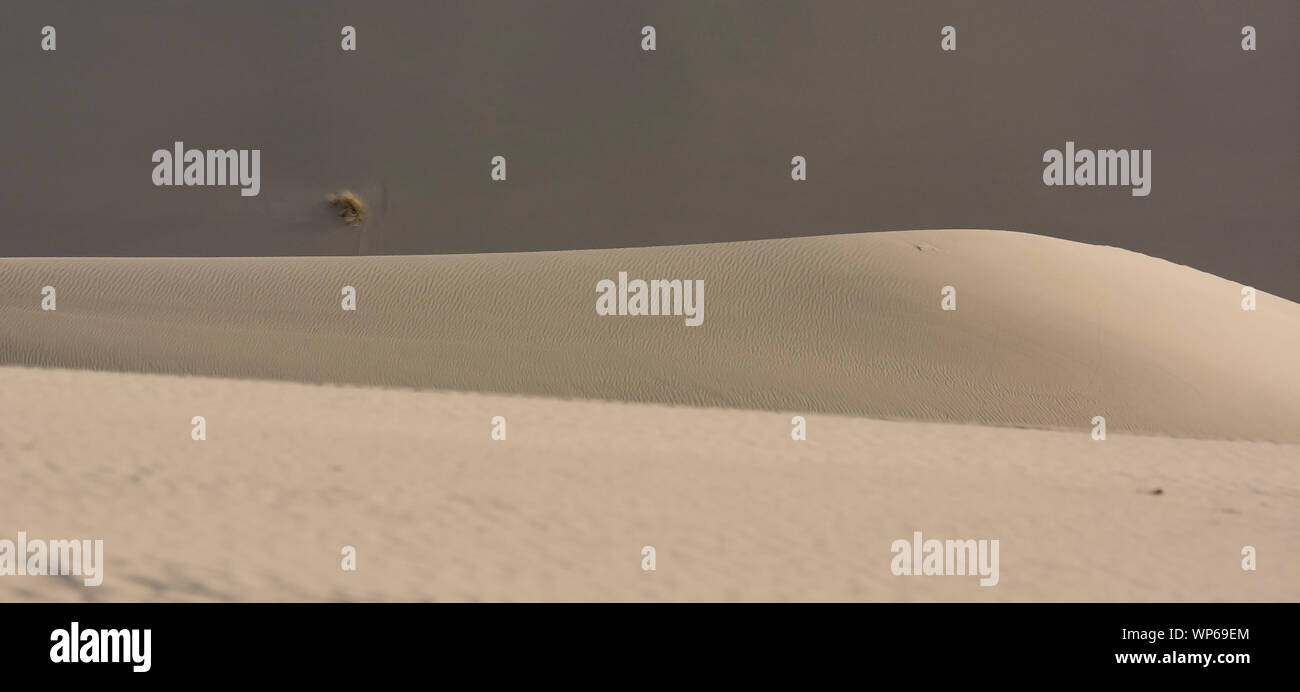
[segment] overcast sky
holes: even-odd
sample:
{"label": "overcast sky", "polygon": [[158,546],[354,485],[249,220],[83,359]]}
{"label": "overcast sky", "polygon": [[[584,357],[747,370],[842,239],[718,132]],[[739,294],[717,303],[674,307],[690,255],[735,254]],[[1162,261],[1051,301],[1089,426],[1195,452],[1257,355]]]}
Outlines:
{"label": "overcast sky", "polygon": [[[0,31],[0,255],[248,255],[475,252],[650,245],[921,228],[997,228],[1113,245],[1184,264],[1300,301],[1300,170],[1297,166],[1300,2],[1267,2],[830,2],[691,1],[70,3],[22,0],[6,3]],[[1046,187],[1042,182],[1043,152],[1071,140],[1082,149],[1152,149],[1152,194],[1136,198],[1124,187]],[[261,149],[261,193],[245,198],[233,187],[155,187],[150,154],[179,140],[200,149]],[[363,235],[331,217],[323,198],[343,187],[355,190],[375,209]],[[340,50],[340,28],[357,27],[358,51]],[[808,159],[808,181],[791,181],[790,158]],[[490,181],[490,159],[506,156],[508,180]],[[641,26],[657,27],[657,51],[641,51]],[[957,52],[939,50],[944,25],[957,28]],[[1257,27],[1258,51],[1241,50],[1243,25]],[[57,51],[39,49],[44,25],[56,27]]]}

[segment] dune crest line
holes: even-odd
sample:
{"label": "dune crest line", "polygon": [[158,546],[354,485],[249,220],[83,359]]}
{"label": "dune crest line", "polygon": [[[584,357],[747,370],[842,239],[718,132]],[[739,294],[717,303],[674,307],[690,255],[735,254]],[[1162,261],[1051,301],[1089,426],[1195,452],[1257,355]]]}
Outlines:
{"label": "dune crest line", "polygon": [[[480,255],[281,258],[44,258],[0,260],[0,364],[457,390],[1055,428],[1086,428],[1095,415],[1105,415],[1113,432],[1300,442],[1300,305],[1261,292],[1256,312],[1241,310],[1239,285],[1202,272],[1123,250],[1006,231],[949,230],[893,232],[667,247]],[[610,318],[596,313],[597,283],[623,271],[648,280],[686,277],[708,281],[708,322],[686,330],[676,320]],[[48,285],[58,289],[58,311],[41,311],[41,289]],[[941,310],[944,287],[955,288],[957,310]],[[354,287],[355,311],[339,308],[345,286]]]}

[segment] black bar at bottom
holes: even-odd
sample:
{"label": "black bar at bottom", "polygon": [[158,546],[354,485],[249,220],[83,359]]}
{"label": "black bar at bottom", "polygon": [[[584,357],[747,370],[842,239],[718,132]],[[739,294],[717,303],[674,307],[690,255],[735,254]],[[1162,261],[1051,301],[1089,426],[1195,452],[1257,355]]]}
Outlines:
{"label": "black bar at bottom", "polygon": [[[195,682],[220,678],[250,681],[283,676],[296,680],[381,676],[372,680],[429,679],[498,682],[514,677],[534,683],[553,680],[609,685],[642,679],[676,687],[687,680],[761,681],[851,678],[883,682],[898,674],[917,682],[945,679],[991,682],[1035,671],[1104,673],[1117,679],[1222,676],[1244,679],[1288,667],[1295,658],[1297,604],[634,604],[0,604],[0,655],[7,671],[25,671],[44,681],[71,676],[150,682],[163,678]],[[73,629],[81,645],[72,653]]]}

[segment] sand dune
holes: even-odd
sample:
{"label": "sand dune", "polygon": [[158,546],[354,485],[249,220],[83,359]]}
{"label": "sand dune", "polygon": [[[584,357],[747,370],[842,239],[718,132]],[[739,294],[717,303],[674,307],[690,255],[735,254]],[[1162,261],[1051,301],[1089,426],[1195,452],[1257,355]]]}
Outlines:
{"label": "sand dune", "polygon": [[[76,371],[0,368],[0,527],[48,538],[95,537],[105,540],[104,582],[94,589],[66,577],[0,577],[0,600],[872,600],[1293,601],[1300,597],[1299,445],[1115,435],[1100,443],[1081,433],[809,415],[808,441],[791,441],[789,415],[764,412]],[[890,574],[890,543],[917,530],[935,538],[997,538],[1001,543],[999,585],[980,588],[975,577],[901,577]],[[201,414],[208,420],[208,440],[191,441],[189,418]],[[1258,549],[1259,570],[1242,571],[1239,552],[1245,544]],[[490,418],[507,416],[508,440],[489,440]],[[657,571],[642,572],[640,550],[647,544],[657,548]],[[357,547],[358,571],[340,570],[340,549]]]}
{"label": "sand dune", "polygon": [[[921,231],[678,247],[497,255],[271,259],[0,259],[0,366],[0,525],[35,537],[103,539],[106,563],[102,587],[38,576],[0,578],[1,600],[1296,600],[1300,578],[1296,502],[1300,489],[1300,305],[1261,294],[1256,312],[1241,311],[1239,286],[1204,273],[1121,250],[1007,232]],[[999,539],[999,585],[981,588],[976,577],[899,577],[890,573],[890,543],[915,531],[937,539]],[[633,278],[704,279],[704,324],[689,328],[682,317],[602,317],[595,314],[596,283],[623,270]],[[1087,430],[1094,414],[1108,417],[1109,439],[1095,442]],[[790,439],[792,413],[808,416],[809,440]],[[357,287],[358,310],[346,313],[338,305],[344,284]],[[358,548],[358,572],[340,569],[340,549]],[[57,288],[57,311],[40,310],[41,287]],[[641,571],[643,545],[657,547],[658,570]],[[944,285],[957,287],[957,311],[939,309]],[[508,440],[490,440],[490,420],[508,419]],[[207,440],[191,440],[191,417],[207,418]],[[1241,549],[1258,550],[1259,570],[1241,570]]]}
{"label": "sand dune", "polygon": [[[1116,432],[1300,443],[1300,305],[1261,293],[1256,312],[1241,311],[1239,285],[1188,268],[1126,251],[1010,232],[953,230],[886,233],[672,247],[487,255],[264,259],[0,259],[0,364],[377,385],[1020,426],[1084,429],[1100,414]],[[602,317],[595,314],[595,284],[621,271],[634,278],[705,279],[705,324],[687,328],[680,317]],[[958,310],[940,311],[940,289],[947,284],[958,288]],[[42,286],[58,288],[58,310],[44,313],[39,306]],[[340,310],[340,288],[357,287],[358,311]]]}

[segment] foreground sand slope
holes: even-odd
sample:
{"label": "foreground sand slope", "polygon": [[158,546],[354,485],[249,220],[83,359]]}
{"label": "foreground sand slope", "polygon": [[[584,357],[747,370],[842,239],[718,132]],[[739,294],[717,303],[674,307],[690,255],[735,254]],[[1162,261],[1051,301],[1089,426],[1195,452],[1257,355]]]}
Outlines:
{"label": "foreground sand slope", "polygon": [[[1111,430],[1199,437],[1300,442],[1300,305],[1262,294],[1256,313],[1240,310],[1240,286],[1198,271],[1125,251],[1017,233],[986,231],[918,231],[675,247],[493,255],[338,258],[192,259],[0,259],[0,364],[117,370],[430,388],[1046,427],[1085,428],[1096,414],[1107,417]],[[633,278],[702,279],[706,282],[704,325],[688,328],[681,317],[602,317],[595,314],[596,283],[621,271]],[[339,303],[343,285],[356,286],[359,310],[345,313]],[[958,310],[940,310],[940,291],[946,284],[958,288]],[[58,311],[39,310],[42,286],[57,287]]]}
{"label": "foreground sand slope", "polygon": [[[67,578],[0,577],[0,600],[1203,600],[1296,600],[1300,598],[1299,445],[1121,436],[1094,443],[1086,433],[810,416],[807,442],[790,440],[789,414],[130,374],[0,368],[0,528],[44,538],[102,538],[108,562],[103,586],[90,590]],[[917,530],[932,538],[999,538],[1000,584],[982,589],[973,577],[895,577],[889,572],[890,543]],[[495,414],[508,417],[508,440],[491,442],[488,423]],[[359,571],[343,573],[339,555],[344,544],[358,548]],[[1258,572],[1242,572],[1239,553],[1245,544],[1258,548]],[[658,549],[658,571],[642,573],[640,549],[649,543]],[[208,440],[190,440],[192,415],[207,416]]]}

